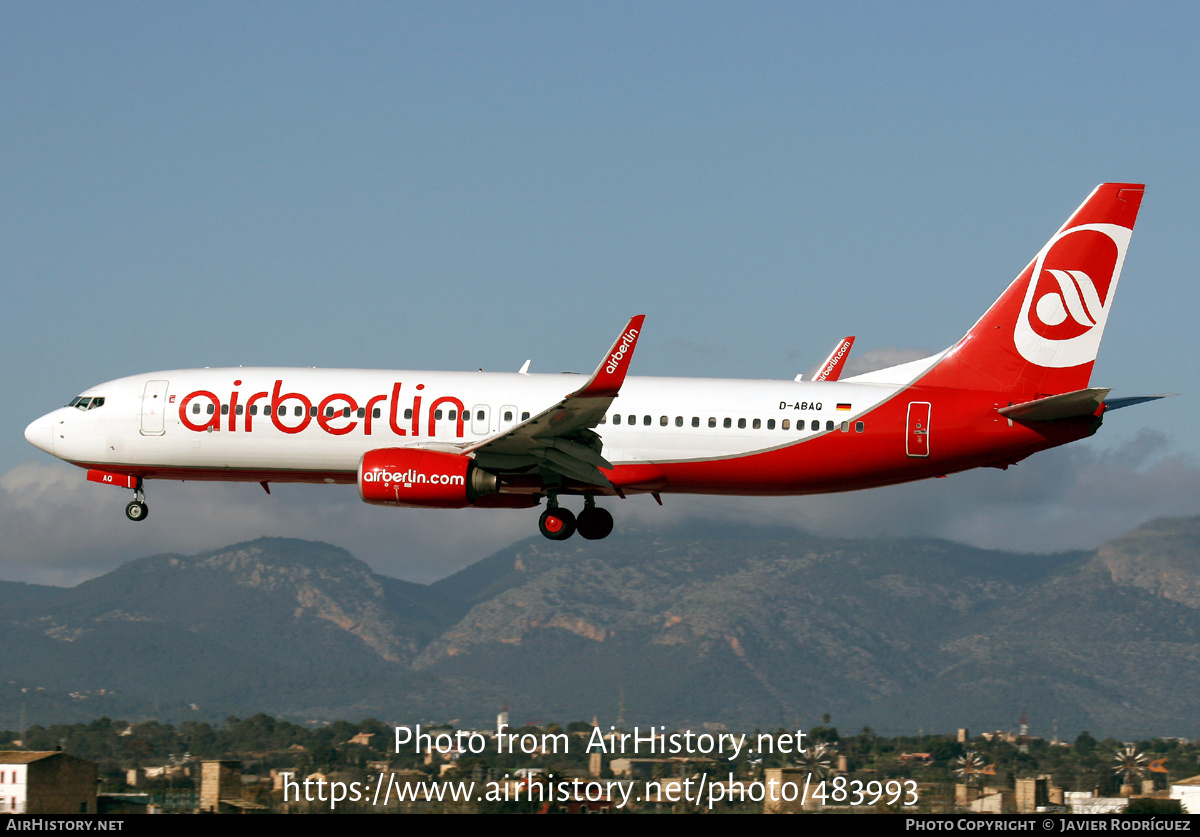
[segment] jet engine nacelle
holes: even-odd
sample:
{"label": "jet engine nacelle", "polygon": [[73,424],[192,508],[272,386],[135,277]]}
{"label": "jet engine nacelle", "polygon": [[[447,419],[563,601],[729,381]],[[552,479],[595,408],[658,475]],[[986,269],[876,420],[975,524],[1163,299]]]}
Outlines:
{"label": "jet engine nacelle", "polygon": [[497,476],[477,467],[471,458],[455,453],[409,448],[386,448],[369,451],[359,460],[358,481],[361,500],[370,504],[411,507],[460,508],[472,505],[477,497],[499,491]]}

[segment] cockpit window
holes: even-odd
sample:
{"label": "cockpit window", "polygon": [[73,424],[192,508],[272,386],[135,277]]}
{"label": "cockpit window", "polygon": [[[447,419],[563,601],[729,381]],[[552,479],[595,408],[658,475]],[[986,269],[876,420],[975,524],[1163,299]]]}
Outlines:
{"label": "cockpit window", "polygon": [[75,397],[66,407],[74,407],[82,411],[86,411],[103,406],[105,401],[104,397]]}

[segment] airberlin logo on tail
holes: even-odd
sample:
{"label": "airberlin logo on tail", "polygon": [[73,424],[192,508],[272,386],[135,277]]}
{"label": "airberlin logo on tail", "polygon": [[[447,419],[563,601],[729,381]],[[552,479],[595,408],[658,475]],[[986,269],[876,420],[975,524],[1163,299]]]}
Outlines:
{"label": "airberlin logo on tail", "polygon": [[1045,272],[1049,274],[1059,283],[1059,294],[1052,291],[1043,294],[1035,304],[1036,319],[1052,328],[1063,323],[1070,317],[1076,325],[1086,330],[1094,326],[1103,312],[1103,306],[1093,280],[1082,270],[1067,270],[1049,269]]}
{"label": "airberlin logo on tail", "polygon": [[1087,224],[1062,231],[1051,240],[1035,259],[1021,310],[1015,323],[1014,342],[1018,352],[1027,360],[1045,368],[1067,368],[1094,361],[1131,235],[1131,229],[1111,224]]}
{"label": "airberlin logo on tail", "polygon": [[635,328],[631,328],[623,335],[619,345],[609,358],[605,368],[606,373],[611,374],[615,373],[624,358],[637,338],[639,331]]}

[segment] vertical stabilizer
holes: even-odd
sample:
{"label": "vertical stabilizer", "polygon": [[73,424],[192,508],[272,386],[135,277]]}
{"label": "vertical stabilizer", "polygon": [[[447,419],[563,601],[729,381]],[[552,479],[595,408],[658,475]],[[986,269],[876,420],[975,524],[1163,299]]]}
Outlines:
{"label": "vertical stabilizer", "polygon": [[927,385],[1005,391],[1033,396],[1063,393],[1087,388],[1143,194],[1144,185],[1111,183],[1099,185],[984,315],[920,382]]}

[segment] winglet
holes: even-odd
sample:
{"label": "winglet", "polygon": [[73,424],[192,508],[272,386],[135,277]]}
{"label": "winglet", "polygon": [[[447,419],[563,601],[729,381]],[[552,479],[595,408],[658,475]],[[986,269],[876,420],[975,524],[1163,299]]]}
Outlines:
{"label": "winglet", "polygon": [[814,381],[837,381],[839,378],[855,340],[855,336],[848,336],[840,341],[828,357],[820,366],[810,380]]}
{"label": "winglet", "polygon": [[578,397],[616,397],[624,381],[643,323],[645,315],[637,315],[632,317],[586,385],[572,395]]}

